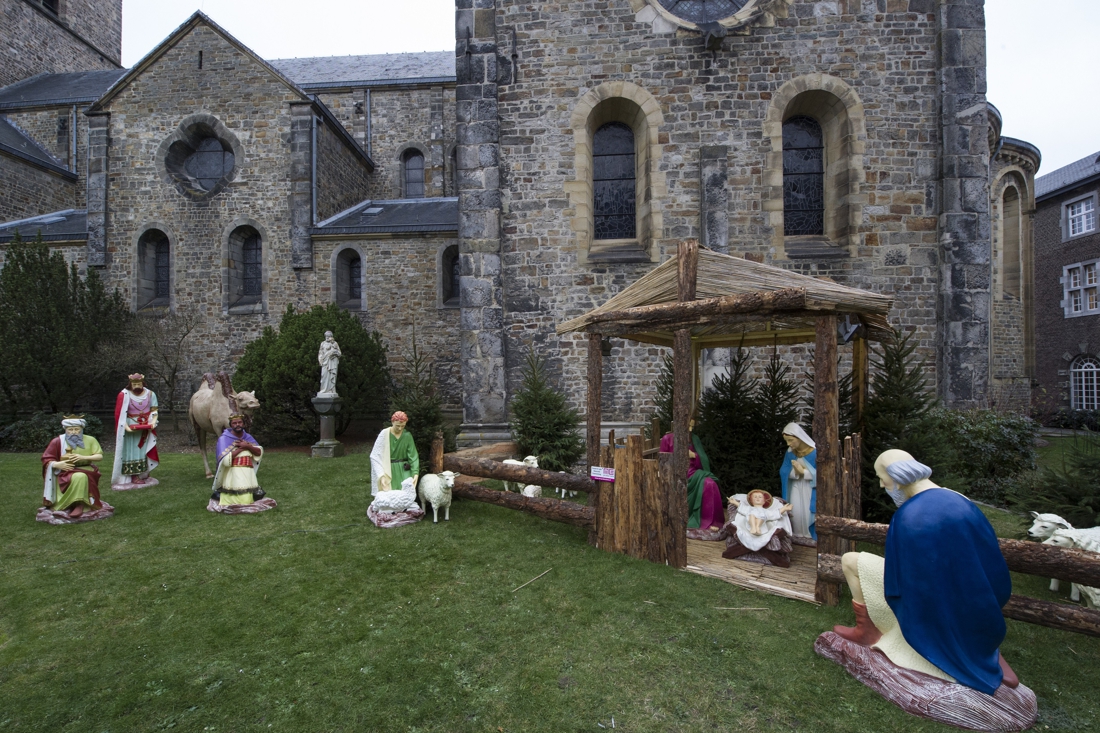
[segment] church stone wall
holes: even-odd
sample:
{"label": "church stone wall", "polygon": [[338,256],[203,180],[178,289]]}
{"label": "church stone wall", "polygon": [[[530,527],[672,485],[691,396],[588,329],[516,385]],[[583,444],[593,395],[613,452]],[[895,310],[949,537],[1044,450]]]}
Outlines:
{"label": "church stone wall", "polygon": [[371,179],[371,175],[366,163],[358,153],[350,148],[339,131],[331,129],[327,123],[319,123],[317,139],[317,170],[318,186],[317,219],[323,221],[367,198]]}
{"label": "church stone wall", "polygon": [[122,0],[64,0],[60,19],[24,0],[0,0],[0,88],[38,74],[120,68],[121,50],[121,20]]}
{"label": "church stone wall", "polygon": [[[86,164],[87,118],[78,111],[76,115],[76,139],[75,154],[71,155],[72,141],[71,127],[73,118],[71,107],[54,107],[6,112],[5,116],[55,157],[60,165],[74,171],[79,177],[77,183],[68,185],[75,192],[67,195],[74,201],[68,208],[83,209],[86,204]],[[32,216],[58,210],[47,208],[59,194],[43,198]]]}
{"label": "church stone wall", "polygon": [[[936,222],[941,131],[937,101],[939,20],[930,3],[796,2],[774,27],[754,27],[748,35],[727,37],[716,57],[704,50],[698,33],[654,34],[649,23],[639,23],[627,1],[527,3],[497,0],[497,29],[517,28],[517,72],[500,86],[500,141],[506,354],[509,392],[516,391],[524,353],[533,346],[545,354],[576,407],[583,406],[586,379],[583,336],[555,337],[553,326],[597,306],[651,269],[652,264],[581,263],[573,219],[584,215],[564,193],[575,177],[578,157],[570,117],[581,95],[603,82],[631,81],[656,99],[663,114],[657,168],[664,175],[668,195],[652,204],[661,207],[662,229],[652,233],[657,259],[671,257],[680,238],[700,237],[702,148],[726,147],[729,253],[897,296],[892,319],[901,328],[915,330],[922,356],[934,357],[937,344],[938,242]],[[852,112],[862,114],[866,133],[857,140],[864,179],[850,197],[858,224],[847,259],[792,260],[774,244],[775,232],[763,203],[773,195],[767,169],[774,158],[773,142],[763,131],[774,94],[791,81],[808,91],[822,88],[822,74],[837,78],[853,92]],[[605,371],[606,420],[643,420],[651,409],[656,370],[650,347],[614,340]],[[511,37],[497,33],[501,47],[511,49]]]}
{"label": "church stone wall", "polygon": [[66,209],[79,208],[77,202],[80,185],[61,176],[42,169],[15,157],[0,153],[0,198],[0,221],[12,221]]}

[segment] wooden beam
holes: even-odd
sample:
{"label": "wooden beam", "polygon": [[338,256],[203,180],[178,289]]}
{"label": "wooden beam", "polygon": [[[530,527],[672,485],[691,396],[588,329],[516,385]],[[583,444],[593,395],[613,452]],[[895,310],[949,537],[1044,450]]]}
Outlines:
{"label": "wooden beam", "polygon": [[[822,316],[817,319],[814,370],[814,419],[812,436],[816,444],[816,459],[817,477],[816,484],[818,517],[822,514],[834,516],[842,514],[844,501],[840,484],[838,387],[837,378],[837,325],[835,316]],[[815,594],[818,601],[828,605],[837,605],[839,601],[839,586],[833,583],[818,581]],[[818,548],[820,554],[840,554],[845,548],[839,537],[825,535],[818,538]]]}
{"label": "wooden beam", "polygon": [[698,300],[664,303],[593,314],[586,331],[595,331],[599,324],[612,323],[618,324],[623,323],[632,324],[645,331],[652,323],[660,327],[686,324],[704,317],[766,313],[799,312],[816,316],[820,314],[819,310],[808,307],[805,288],[788,288],[768,292],[755,292]]}
{"label": "wooden beam", "polygon": [[[1055,547],[1036,542],[1031,542],[1008,539],[999,539],[1000,548],[1011,571],[1063,580],[1093,587],[1100,587],[1100,554],[1080,550]],[[884,546],[888,525],[867,523],[855,520],[817,514],[817,530],[819,535],[826,534]]]}
{"label": "wooden beam", "polygon": [[599,465],[599,459],[602,400],[602,339],[600,335],[595,333],[588,333],[586,428],[587,461],[589,470],[594,466]]}
{"label": "wooden beam", "polygon": [[[1007,618],[1052,628],[1093,636],[1100,636],[1100,611],[1073,605],[1046,601],[1013,594],[1002,610],[1003,615]],[[818,555],[818,577],[820,581],[832,583],[842,583],[846,582],[841,566],[841,558],[836,555]]]}
{"label": "wooden beam", "polygon": [[680,242],[678,248],[678,280],[677,284],[678,300],[682,302],[695,301],[696,293],[697,273],[699,253],[699,245],[697,240],[691,239]]}
{"label": "wooden beam", "polygon": [[869,391],[869,342],[862,336],[858,336],[853,340],[852,373],[852,393],[854,422],[853,431],[862,432],[863,417],[867,398]]}
{"label": "wooden beam", "polygon": [[682,527],[677,525],[680,521],[681,511],[670,511],[670,522],[675,521],[670,528],[670,532],[684,535],[686,549],[686,532],[687,474],[689,463],[688,453],[690,444],[689,425],[692,410],[691,363],[692,350],[690,332],[684,328],[675,332],[673,356],[674,369],[673,404],[673,430],[674,440],[672,468],[675,488],[669,501],[684,505]]}
{"label": "wooden beam", "polygon": [[588,478],[565,473],[560,473],[519,465],[509,464],[482,458],[470,458],[460,457],[454,454],[444,454],[442,461],[444,470],[450,470],[463,475],[521,483],[525,485],[533,484],[545,487],[560,488],[587,493],[591,493],[596,490],[594,483]]}
{"label": "wooden beam", "polygon": [[429,464],[431,473],[440,473],[444,470],[443,466],[444,444],[443,432],[437,431],[433,437]]}
{"label": "wooden beam", "polygon": [[519,494],[491,489],[474,484],[456,483],[452,490],[453,496],[498,505],[532,514],[549,520],[591,529],[594,519],[594,509],[590,507],[557,499],[527,497]]}

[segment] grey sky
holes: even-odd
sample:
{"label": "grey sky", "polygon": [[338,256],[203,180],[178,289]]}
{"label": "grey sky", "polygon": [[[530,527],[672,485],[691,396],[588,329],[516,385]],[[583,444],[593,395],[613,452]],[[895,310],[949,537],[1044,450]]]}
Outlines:
{"label": "grey sky", "polygon": [[[986,0],[989,56],[988,99],[1000,109],[1004,118],[1004,134],[1031,142],[1044,153],[1040,176],[1100,150],[1100,96],[1095,75],[1100,55],[1100,3],[1094,0]],[[156,0],[124,0],[123,64],[131,66],[199,8],[264,58],[278,58],[453,49],[454,0],[321,0],[312,4],[294,0],[194,0],[187,2]]]}

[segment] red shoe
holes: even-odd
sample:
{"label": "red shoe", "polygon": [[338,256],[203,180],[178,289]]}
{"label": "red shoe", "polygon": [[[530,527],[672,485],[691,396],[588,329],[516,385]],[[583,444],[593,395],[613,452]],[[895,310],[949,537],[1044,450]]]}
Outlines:
{"label": "red shoe", "polygon": [[856,627],[835,626],[833,630],[836,634],[849,641],[864,646],[871,646],[879,640],[882,635],[869,617],[866,605],[854,602],[852,604],[856,618]]}

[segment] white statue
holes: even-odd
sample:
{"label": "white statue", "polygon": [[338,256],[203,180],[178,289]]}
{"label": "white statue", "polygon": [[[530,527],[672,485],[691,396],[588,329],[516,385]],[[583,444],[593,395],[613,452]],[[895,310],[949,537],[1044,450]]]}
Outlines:
{"label": "white statue", "polygon": [[318,354],[318,361],[321,367],[321,381],[319,395],[338,396],[335,387],[339,360],[342,354],[340,348],[331,331],[326,331],[324,340],[320,346]]}

